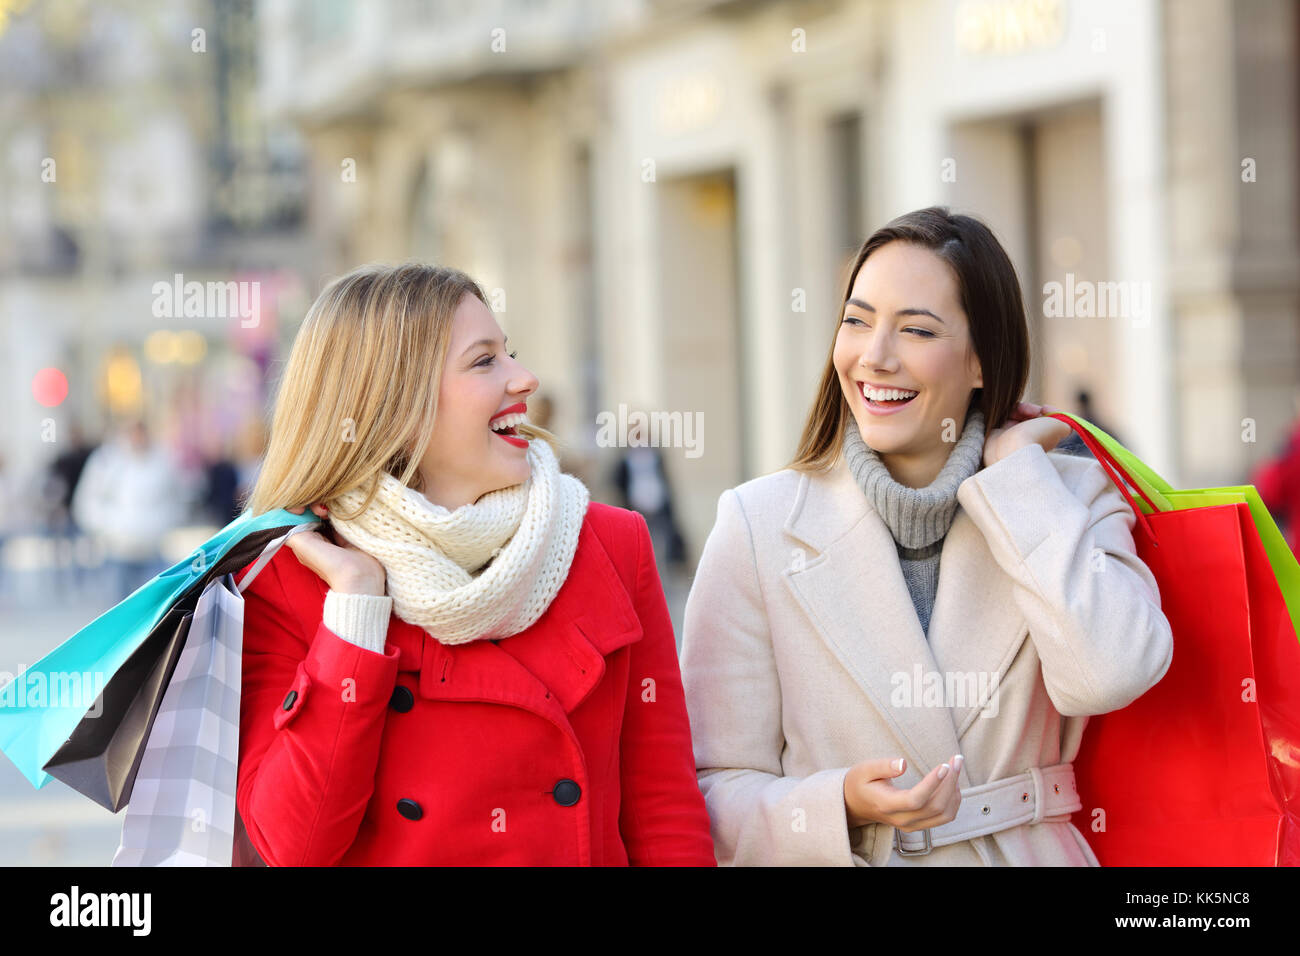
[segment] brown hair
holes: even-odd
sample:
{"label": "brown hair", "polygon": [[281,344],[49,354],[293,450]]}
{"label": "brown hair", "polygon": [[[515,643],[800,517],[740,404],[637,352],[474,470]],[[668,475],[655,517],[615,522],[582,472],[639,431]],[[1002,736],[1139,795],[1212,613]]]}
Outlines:
{"label": "brown hair", "polygon": [[1028,328],[1019,281],[1008,255],[988,227],[973,216],[951,214],[947,208],[935,206],[903,214],[874,232],[863,244],[850,267],[825,368],[793,461],[786,467],[805,472],[828,471],[840,457],[844,430],[852,414],[843,394],[833,359],[835,341],[856,277],[867,257],[891,241],[911,242],[931,250],[949,265],[956,278],[962,308],[968,317],[970,339],[980,363],[984,386],[973,390],[972,400],[984,414],[986,429],[997,428],[1008,419],[1018,403],[1028,379],[1030,357]]}
{"label": "brown hair", "polygon": [[[395,266],[367,265],[332,281],[313,303],[294,340],[275,402],[266,454],[247,504],[254,514],[325,501],[331,512],[350,520],[334,499],[355,487],[365,490],[364,512],[377,492],[380,473],[385,471],[419,492],[423,490],[419,468],[428,444],[436,411],[442,370],[450,340],[454,314],[466,294],[488,303],[479,285],[463,272],[447,267],[412,263]],[[555,435],[527,422],[517,426],[518,433],[555,444]]]}

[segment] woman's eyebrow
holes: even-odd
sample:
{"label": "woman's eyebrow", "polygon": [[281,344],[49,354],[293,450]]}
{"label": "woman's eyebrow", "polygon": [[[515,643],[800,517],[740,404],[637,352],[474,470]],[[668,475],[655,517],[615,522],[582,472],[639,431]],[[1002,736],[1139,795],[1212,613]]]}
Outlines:
{"label": "woman's eyebrow", "polygon": [[[488,346],[495,345],[497,340],[490,338],[482,338],[469,345],[462,353],[462,358],[471,351],[481,346],[488,345]],[[501,341],[503,348],[508,341],[508,336],[505,336]]]}
{"label": "woman's eyebrow", "polygon": [[[942,324],[946,324],[942,318],[927,309],[910,308],[897,310],[894,316],[923,315],[931,317]],[[870,304],[855,298],[848,298],[846,305],[852,305],[873,312],[877,311]]]}

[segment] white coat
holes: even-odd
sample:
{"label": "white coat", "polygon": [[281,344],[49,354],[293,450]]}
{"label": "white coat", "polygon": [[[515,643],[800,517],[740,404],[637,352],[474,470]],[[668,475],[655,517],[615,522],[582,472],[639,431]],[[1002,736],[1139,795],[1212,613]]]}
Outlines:
{"label": "white coat", "polygon": [[[707,804],[718,862],[723,865],[1098,865],[1095,856],[1066,813],[904,857],[894,849],[894,829],[882,823],[848,827],[842,786],[849,767],[866,759],[907,757],[907,769],[893,784],[911,788],[936,766],[962,753],[962,794],[983,783],[1074,760],[1089,716],[1124,707],[1160,680],[1172,659],[1172,638],[1154,579],[1134,550],[1132,509],[1096,461],[1032,444],[975,473],[959,485],[956,515],[944,542],[928,640],[906,589],[892,535],[842,461],[822,477],[786,469],[723,492],[686,607],[681,661],[699,782]],[[952,691],[925,696],[936,685]]]}

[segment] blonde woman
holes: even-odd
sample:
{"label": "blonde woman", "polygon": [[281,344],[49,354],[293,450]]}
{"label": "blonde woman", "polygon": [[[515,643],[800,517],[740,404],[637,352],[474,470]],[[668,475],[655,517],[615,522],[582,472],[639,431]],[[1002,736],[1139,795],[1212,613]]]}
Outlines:
{"label": "blonde woman", "polygon": [[1090,716],[1123,707],[1160,680],[1170,664],[1173,643],[1154,579],[1134,551],[1132,510],[1095,460],[1054,450],[1070,428],[1019,399],[1029,371],[1028,333],[1015,269],[993,235],[978,220],[932,207],[900,217],[870,236],[856,257],[836,320],[833,343],[795,459],[788,468],[723,493],[685,611],[682,666],[700,784],[708,807],[718,860],[725,865],[1098,865],[1069,815],[1080,808],[1071,764]]}
{"label": "blonde woman", "polygon": [[237,807],[252,847],[270,865],[713,865],[707,817],[695,776],[673,634],[644,519],[632,512],[590,502],[584,485],[558,468],[549,433],[527,424],[527,403],[539,380],[516,359],[475,282],[453,269],[408,265],[362,268],[333,282],[316,300],[298,333],[280,385],[266,458],[250,498],[252,512],[311,506],[326,526],[292,536],[246,592]]}

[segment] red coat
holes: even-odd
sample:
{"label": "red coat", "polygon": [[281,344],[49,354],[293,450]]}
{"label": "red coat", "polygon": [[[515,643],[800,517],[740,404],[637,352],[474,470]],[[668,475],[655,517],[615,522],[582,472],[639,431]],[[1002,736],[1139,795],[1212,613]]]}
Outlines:
{"label": "red coat", "polygon": [[636,513],[593,502],[587,511],[569,576],[543,616],[530,629],[503,640],[443,646],[420,628],[391,616],[384,655],[351,644],[322,626],[325,582],[283,546],[246,592],[237,807],[254,848],[269,865],[716,865],[707,814],[697,779],[673,633],[644,518]]}

